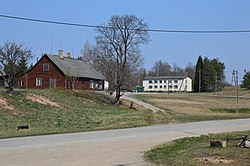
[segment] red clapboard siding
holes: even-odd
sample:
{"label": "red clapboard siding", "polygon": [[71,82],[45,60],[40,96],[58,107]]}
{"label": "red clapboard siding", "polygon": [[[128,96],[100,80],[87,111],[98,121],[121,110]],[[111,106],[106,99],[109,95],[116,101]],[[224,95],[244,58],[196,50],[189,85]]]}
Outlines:
{"label": "red clapboard siding", "polygon": [[[56,87],[59,88],[65,88],[65,77],[64,75],[59,69],[47,56],[43,56],[43,58],[34,66],[32,70],[27,73],[26,76],[27,78],[22,80],[25,80],[25,88],[39,89],[50,88],[50,79],[56,79]],[[42,78],[42,86],[36,86],[36,78]],[[48,72],[44,72],[43,69],[43,64],[45,64],[45,63],[49,64],[49,70]],[[19,80],[21,80],[20,77]]]}

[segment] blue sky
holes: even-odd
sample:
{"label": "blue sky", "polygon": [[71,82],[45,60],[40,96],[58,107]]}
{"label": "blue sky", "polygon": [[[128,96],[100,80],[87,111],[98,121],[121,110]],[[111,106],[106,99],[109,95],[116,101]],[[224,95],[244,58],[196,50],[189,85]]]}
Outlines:
{"label": "blue sky", "polygon": [[[134,14],[138,17],[143,18],[147,23],[151,29],[188,30],[250,30],[250,0],[88,0],[43,0],[39,1],[29,0],[0,0],[0,14],[49,20],[85,24],[98,25],[103,23],[107,23],[112,15]],[[227,80],[231,80],[231,70],[237,69],[242,78],[244,69],[250,70],[250,33],[224,34],[198,34],[162,33],[150,32],[151,42],[147,45],[142,46],[142,50],[144,57],[144,67],[148,70],[152,67],[155,62],[159,60],[166,61],[171,65],[174,63],[184,68],[189,62],[195,64],[199,55],[206,56],[210,58],[218,58],[225,63]],[[94,43],[95,30],[90,28],[64,26],[15,20],[8,19],[0,17],[0,42],[1,46],[5,41],[14,41],[20,43],[25,43],[26,47],[31,47],[36,56],[39,57],[44,53],[50,53],[57,54],[57,50],[62,48],[65,52],[70,52],[75,57],[80,56],[80,50],[87,39],[90,43]]]}

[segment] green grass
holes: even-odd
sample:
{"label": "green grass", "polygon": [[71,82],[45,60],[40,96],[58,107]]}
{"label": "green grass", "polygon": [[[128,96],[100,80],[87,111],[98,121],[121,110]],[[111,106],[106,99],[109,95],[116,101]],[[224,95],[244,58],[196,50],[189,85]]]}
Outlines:
{"label": "green grass", "polygon": [[242,108],[240,109],[213,109],[211,110],[215,112],[226,113],[233,113],[246,114],[250,114],[250,108]]}
{"label": "green grass", "polygon": [[[15,109],[14,110],[4,109],[0,107],[0,138],[34,135],[75,132],[123,128],[143,126],[155,123],[155,116],[149,111],[139,107],[135,110],[128,109],[126,103],[120,106],[113,106],[109,101],[110,99],[105,95],[92,92],[80,91],[72,92],[74,91],[54,90],[27,90],[23,91],[18,91],[11,95],[2,94]],[[27,99],[26,94],[34,94],[46,97],[59,104],[60,107],[57,107],[39,103]],[[25,130],[17,131],[17,125],[29,125],[31,129]]]}
{"label": "green grass", "polygon": [[[219,165],[236,166],[240,165],[244,166],[249,165],[250,160],[249,153],[249,149],[236,147],[235,145],[241,141],[231,141],[227,142],[227,147],[223,148],[209,148],[209,140],[219,140],[224,141],[228,138],[238,138],[243,137],[246,135],[250,136],[250,131],[245,132],[236,132],[232,133],[216,134],[198,137],[186,138],[178,139],[173,142],[162,145],[155,148],[145,153],[146,160],[159,166],[168,166],[166,165],[176,166],[183,165],[188,166],[211,165]],[[234,162],[225,164],[219,163],[213,163],[213,157],[219,157],[224,159],[228,161],[230,160]],[[205,161],[206,158],[209,161]]]}

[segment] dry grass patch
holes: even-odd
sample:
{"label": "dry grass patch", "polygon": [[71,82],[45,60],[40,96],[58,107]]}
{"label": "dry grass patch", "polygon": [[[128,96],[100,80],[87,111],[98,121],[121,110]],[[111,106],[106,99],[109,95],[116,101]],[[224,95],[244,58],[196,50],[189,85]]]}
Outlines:
{"label": "dry grass patch", "polygon": [[216,164],[214,165],[223,164],[227,164],[234,163],[234,160],[228,159],[226,159],[220,156],[214,156],[210,157],[206,157],[198,158],[197,157],[196,162],[200,163],[209,164]]}
{"label": "dry grass patch", "polygon": [[28,94],[26,97],[27,99],[32,101],[34,102],[38,102],[38,103],[52,106],[56,107],[60,107],[58,103],[54,102],[49,99],[39,95],[32,94]]}
{"label": "dry grass patch", "polygon": [[[172,93],[168,95],[167,93],[163,93],[159,94],[155,93],[156,94],[141,94],[133,95],[137,98],[151,104],[164,110],[166,110],[166,113],[170,115],[168,121],[175,122],[185,122],[207,120],[226,119],[241,118],[245,118],[250,117],[250,103],[250,98],[240,98],[238,103],[236,99],[228,96],[219,96],[214,93],[190,94],[176,93]],[[223,109],[229,110],[234,110],[245,109],[249,111],[215,111],[217,110],[221,110]],[[242,94],[247,94],[248,92],[243,91]],[[231,92],[225,92],[229,94]]]}
{"label": "dry grass patch", "polygon": [[14,110],[14,106],[13,106],[8,102],[6,98],[2,97],[0,97],[0,107],[2,107],[4,109],[10,110]]}

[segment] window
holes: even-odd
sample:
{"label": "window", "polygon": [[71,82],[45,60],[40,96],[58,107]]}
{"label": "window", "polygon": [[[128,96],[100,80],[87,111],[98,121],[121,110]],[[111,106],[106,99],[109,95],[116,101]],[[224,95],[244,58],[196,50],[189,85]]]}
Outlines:
{"label": "window", "polygon": [[162,89],[162,86],[160,86],[160,89]]}
{"label": "window", "polygon": [[152,89],[153,87],[154,86],[149,86],[149,89]]}
{"label": "window", "polygon": [[159,88],[157,87],[159,86],[154,86],[155,89]]}
{"label": "window", "polygon": [[165,81],[164,79],[164,83],[167,83],[166,79]]}
{"label": "window", "polygon": [[93,89],[94,87],[94,81],[92,80],[90,80],[90,88]]}
{"label": "window", "polygon": [[36,78],[36,86],[42,86],[42,78]]}
{"label": "window", "polygon": [[164,85],[164,89],[167,89],[167,87],[168,86]]}
{"label": "window", "polygon": [[95,85],[95,89],[98,89],[99,87],[99,86],[98,82],[95,82],[94,85]]}
{"label": "window", "polygon": [[158,81],[156,80],[154,80],[154,83],[158,83]]}
{"label": "window", "polygon": [[152,80],[149,80],[149,84],[152,84],[153,83]]}
{"label": "window", "polygon": [[161,83],[162,83],[162,80],[158,81]]}
{"label": "window", "polygon": [[178,89],[178,85],[174,85],[174,89]]}
{"label": "window", "polygon": [[43,72],[48,72],[49,70],[49,65],[50,64],[46,63],[44,64],[43,65]]}
{"label": "window", "polygon": [[169,85],[169,89],[172,89],[174,87],[171,85]]}
{"label": "window", "polygon": [[178,80],[174,80],[174,83],[178,83]]}
{"label": "window", "polygon": [[21,81],[20,84],[22,88],[24,85],[24,81]]}
{"label": "window", "polygon": [[103,87],[103,82],[101,81],[99,81],[98,85],[99,89],[102,89]]}

